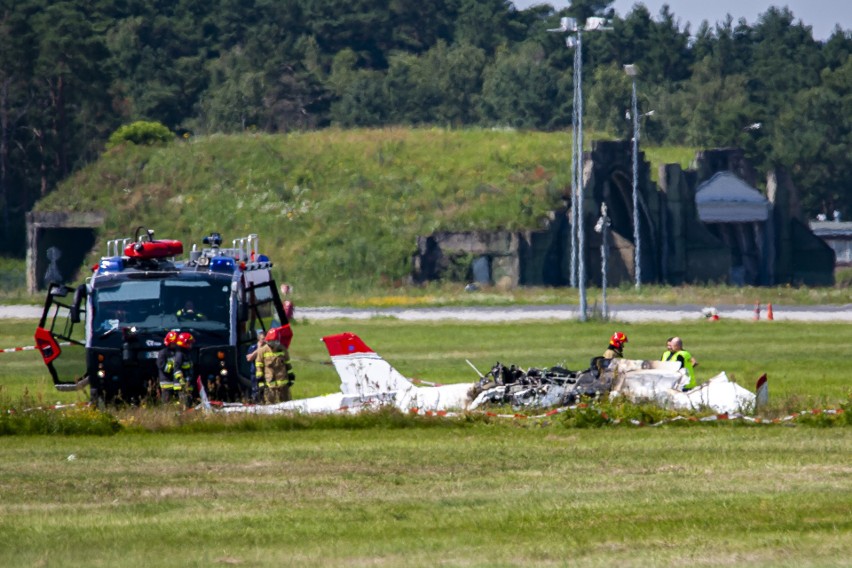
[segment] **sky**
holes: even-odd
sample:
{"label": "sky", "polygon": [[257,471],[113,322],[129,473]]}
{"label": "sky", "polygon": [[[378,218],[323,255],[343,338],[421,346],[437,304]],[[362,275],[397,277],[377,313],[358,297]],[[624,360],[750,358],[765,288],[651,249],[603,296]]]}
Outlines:
{"label": "sky", "polygon": [[[852,0],[780,0],[776,2],[765,0],[616,0],[611,4],[617,14],[622,17],[631,12],[634,5],[640,3],[645,4],[653,19],[657,16],[663,4],[668,4],[675,20],[679,20],[681,30],[689,21],[691,32],[695,33],[702,20],[707,20],[712,28],[717,21],[723,21],[728,13],[732,15],[735,24],[742,16],[750,25],[756,23],[758,16],[763,13],[771,6],[788,7],[796,19],[811,27],[815,40],[827,40],[838,23],[843,30],[852,30]],[[513,0],[516,8],[520,9],[539,4],[549,4],[558,9],[565,8],[570,4],[569,0]]]}

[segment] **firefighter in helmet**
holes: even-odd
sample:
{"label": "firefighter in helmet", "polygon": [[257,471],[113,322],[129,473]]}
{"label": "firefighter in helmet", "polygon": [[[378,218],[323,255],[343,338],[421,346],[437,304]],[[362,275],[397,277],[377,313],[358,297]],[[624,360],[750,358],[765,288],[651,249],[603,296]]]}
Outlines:
{"label": "firefighter in helmet", "polygon": [[286,401],[291,400],[290,388],[295,378],[290,361],[288,349],[285,343],[289,343],[286,338],[286,331],[281,328],[271,328],[263,338],[259,338],[257,350],[248,356],[254,360],[255,366],[255,377],[260,388],[266,387],[268,401],[273,402]]}
{"label": "firefighter in helmet", "polygon": [[251,388],[249,401],[255,403],[261,402],[261,382],[265,388],[265,381],[262,372],[258,378],[256,363],[258,349],[266,344],[265,333],[262,329],[258,329],[256,333],[257,342],[249,347],[247,351],[246,359],[250,364]]}
{"label": "firefighter in helmet", "polygon": [[609,346],[602,356],[607,359],[623,358],[623,350],[624,346],[628,341],[626,334],[619,332],[614,332],[610,339]]}
{"label": "firefighter in helmet", "polygon": [[206,317],[203,313],[195,311],[194,302],[188,299],[185,303],[183,308],[179,309],[176,313],[176,317],[181,321],[201,321],[206,319]]}
{"label": "firefighter in helmet", "polygon": [[193,366],[190,352],[194,342],[194,338],[190,332],[179,332],[173,331],[168,332],[164,340],[164,347],[158,355],[158,368],[160,380],[161,398],[164,403],[170,402],[173,398],[187,406],[191,400],[192,390],[191,380],[193,375]]}
{"label": "firefighter in helmet", "polygon": [[175,370],[173,375],[174,379],[174,390],[179,397],[184,406],[189,406],[192,400],[193,386],[193,365],[191,355],[191,350],[194,344],[194,336],[189,332],[180,332],[175,342],[176,347]]}
{"label": "firefighter in helmet", "polygon": [[157,365],[159,386],[161,391],[161,399],[164,403],[169,402],[173,388],[173,374],[175,354],[175,344],[178,334],[175,330],[171,330],[166,335],[163,341],[163,348],[157,353]]}

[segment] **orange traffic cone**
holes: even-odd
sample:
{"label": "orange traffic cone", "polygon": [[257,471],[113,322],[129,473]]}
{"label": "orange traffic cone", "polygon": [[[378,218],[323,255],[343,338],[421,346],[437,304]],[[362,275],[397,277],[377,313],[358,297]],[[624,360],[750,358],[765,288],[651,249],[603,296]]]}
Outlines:
{"label": "orange traffic cone", "polygon": [[774,320],[773,308],[771,303],[768,303],[767,308],[767,320]]}
{"label": "orange traffic cone", "polygon": [[756,301],[755,306],[753,319],[756,321],[760,319],[760,303]]}

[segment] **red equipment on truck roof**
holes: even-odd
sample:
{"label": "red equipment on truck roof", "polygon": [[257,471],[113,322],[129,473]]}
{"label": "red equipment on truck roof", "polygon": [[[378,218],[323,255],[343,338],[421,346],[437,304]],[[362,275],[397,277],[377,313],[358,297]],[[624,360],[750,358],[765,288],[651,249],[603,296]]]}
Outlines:
{"label": "red equipment on truck roof", "polygon": [[146,242],[136,242],[128,244],[124,249],[124,255],[130,258],[147,259],[164,258],[176,256],[183,253],[183,245],[181,241],[173,240],[157,240]]}

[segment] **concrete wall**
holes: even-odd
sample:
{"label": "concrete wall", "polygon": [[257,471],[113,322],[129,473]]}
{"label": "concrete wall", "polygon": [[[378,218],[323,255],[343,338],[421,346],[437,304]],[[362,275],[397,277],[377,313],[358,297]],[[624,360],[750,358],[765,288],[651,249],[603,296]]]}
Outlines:
{"label": "concrete wall", "polygon": [[488,284],[501,283],[505,285],[516,285],[520,279],[520,261],[518,253],[522,236],[518,233],[507,231],[478,231],[474,232],[438,232],[426,237],[417,237],[417,253],[414,254],[412,279],[416,283],[440,279],[455,281],[471,281],[473,276],[471,264],[477,259],[485,259],[489,269]]}
{"label": "concrete wall", "polygon": [[[821,285],[833,283],[833,252],[802,223],[795,188],[785,171],[769,171],[766,186],[772,212],[767,222],[705,224],[699,219],[695,198],[697,186],[720,171],[730,171],[756,189],[757,173],[738,148],[727,148],[698,151],[693,169],[683,170],[677,163],[660,167],[659,186],[651,180],[649,165],[640,154],[637,180],[642,281],[648,283],[723,283],[762,285],[788,282]],[[418,253],[414,256],[414,282],[441,278],[452,272],[458,279],[459,269],[452,270],[453,262],[468,262],[479,255],[489,258],[493,283],[504,285],[568,285],[570,271],[570,210],[554,211],[543,231],[478,233],[442,233],[418,238]],[[634,259],[632,143],[626,141],[595,141],[584,157],[584,196],[581,211],[585,236],[584,259],[588,284],[601,285],[601,236],[594,231],[602,203],[606,203],[611,223],[607,276],[610,286],[635,281]]]}
{"label": "concrete wall", "polygon": [[97,212],[74,213],[58,212],[29,212],[27,216],[27,286],[30,293],[45,289],[51,280],[69,284],[79,279],[81,266],[96,242],[96,230],[104,224],[104,214]]}

